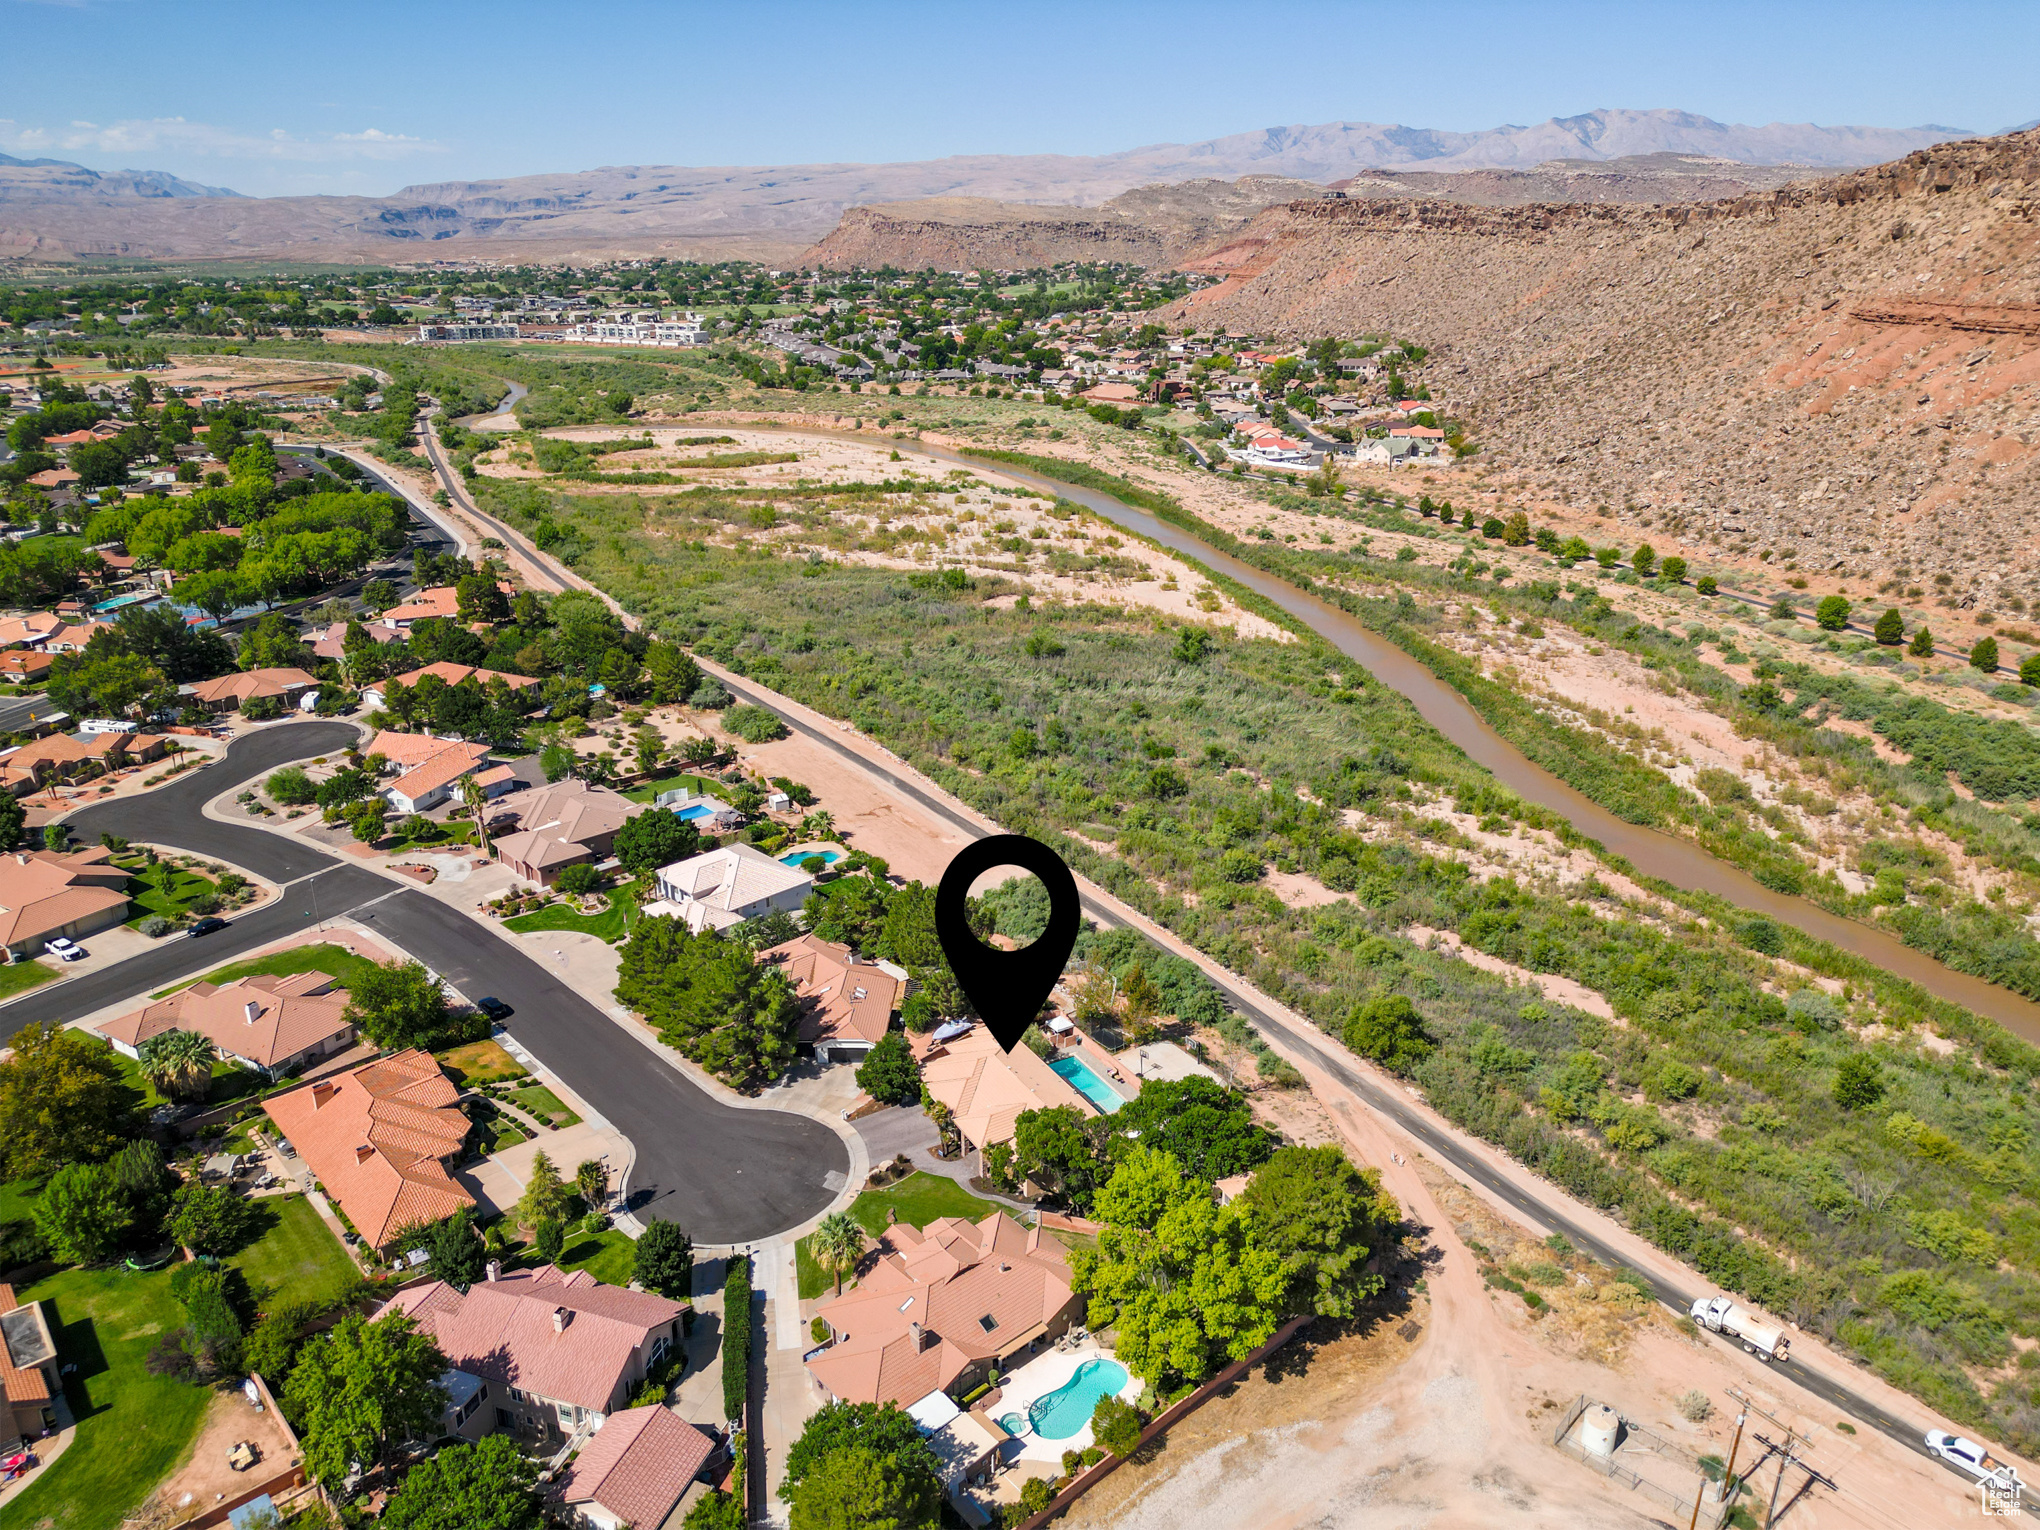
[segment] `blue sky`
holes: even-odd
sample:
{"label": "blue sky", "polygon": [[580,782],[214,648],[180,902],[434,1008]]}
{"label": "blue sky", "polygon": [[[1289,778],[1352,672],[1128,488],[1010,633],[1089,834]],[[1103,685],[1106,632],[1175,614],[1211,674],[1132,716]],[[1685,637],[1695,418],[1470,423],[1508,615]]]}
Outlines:
{"label": "blue sky", "polygon": [[11,59],[0,96],[0,151],[114,168],[159,169],[252,194],[331,192],[382,195],[408,184],[637,163],[703,165],[918,159],[968,153],[1094,153],[1286,124],[1360,120],[1469,131],[1606,107],[1678,107],[1727,121],[1911,126],[1930,122],[1990,131],[2040,116],[2040,5],[1950,0],[1927,11],[1915,4],[1499,3],[1151,3],[739,4],[455,5],[357,0],[342,6],[209,0],[0,0],[0,48]]}

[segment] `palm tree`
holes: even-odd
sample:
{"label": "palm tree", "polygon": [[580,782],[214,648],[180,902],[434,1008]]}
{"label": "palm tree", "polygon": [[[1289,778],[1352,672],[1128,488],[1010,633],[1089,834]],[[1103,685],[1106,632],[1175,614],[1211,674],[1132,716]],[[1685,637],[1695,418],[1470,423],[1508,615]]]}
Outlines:
{"label": "palm tree", "polygon": [[472,814],[476,827],[478,842],[484,856],[493,856],[487,828],[487,801],[486,792],[475,775],[471,774],[461,779],[460,792],[464,807]]}
{"label": "palm tree", "polygon": [[138,1051],[142,1075],[161,1095],[203,1096],[209,1086],[216,1050],[210,1039],[194,1031],[171,1029],[143,1043]]}
{"label": "palm tree", "polygon": [[843,1274],[854,1271],[863,1253],[866,1235],[860,1225],[846,1212],[839,1211],[823,1218],[809,1238],[811,1255],[820,1266],[834,1276],[835,1294],[841,1295]]}
{"label": "palm tree", "polygon": [[828,840],[834,837],[833,815],[828,810],[819,810],[804,817],[798,829],[799,837],[803,840]]}

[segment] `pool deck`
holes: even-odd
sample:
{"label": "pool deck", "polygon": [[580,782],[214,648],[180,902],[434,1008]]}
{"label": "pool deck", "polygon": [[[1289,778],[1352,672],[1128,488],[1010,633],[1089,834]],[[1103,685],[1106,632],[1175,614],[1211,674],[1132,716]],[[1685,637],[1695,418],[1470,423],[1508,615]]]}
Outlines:
{"label": "pool deck", "polygon": [[[1087,1340],[1071,1349],[1048,1349],[1009,1374],[1003,1382],[994,1418],[1016,1413],[1025,1418],[1032,1403],[1067,1384],[1081,1365],[1092,1359],[1115,1358],[1094,1340]],[[1050,1442],[1031,1433],[1007,1441],[1000,1449],[1002,1461],[1037,1460],[1060,1464],[1064,1451],[1085,1449],[1094,1442],[1088,1420],[1074,1435]],[[1142,1382],[1131,1374],[1118,1395],[1130,1402],[1137,1401],[1144,1389]]]}

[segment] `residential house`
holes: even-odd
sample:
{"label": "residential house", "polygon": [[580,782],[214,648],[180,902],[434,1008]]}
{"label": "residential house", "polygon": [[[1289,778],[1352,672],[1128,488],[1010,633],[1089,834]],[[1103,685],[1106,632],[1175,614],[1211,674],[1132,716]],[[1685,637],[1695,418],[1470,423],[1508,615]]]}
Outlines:
{"label": "residential house", "polygon": [[906,973],[892,964],[861,962],[850,947],[807,934],[760,952],[759,962],[778,967],[793,986],[802,1010],[797,1039],[801,1044],[813,1046],[821,1062],[860,1057],[883,1038],[906,990]]}
{"label": "residential house", "polygon": [[607,788],[570,778],[510,799],[508,805],[516,827],[493,841],[497,855],[519,879],[549,886],[567,866],[600,862],[609,857],[617,832],[627,820],[646,808]]}
{"label": "residential house", "polygon": [[1025,1111],[1073,1105],[1085,1117],[1100,1113],[1088,1099],[1025,1045],[1006,1050],[985,1026],[972,1026],[953,1036],[953,1025],[911,1041],[922,1063],[922,1080],[929,1093],[949,1108],[966,1145],[982,1154],[986,1147],[1011,1140],[1018,1116]]}
{"label": "residential house", "polygon": [[417,1223],[437,1220],[475,1204],[472,1195],[452,1177],[451,1168],[461,1160],[470,1123],[455,1105],[459,1092],[428,1052],[412,1048],[265,1100],[263,1110],[370,1246],[382,1250],[399,1230]]}
{"label": "residential house", "polygon": [[273,700],[285,705],[293,704],[303,692],[319,683],[315,676],[295,667],[266,667],[229,674],[179,688],[198,705],[211,712],[222,713],[236,710],[255,700]]}
{"label": "residential house", "polygon": [[371,624],[400,632],[408,631],[416,621],[424,619],[452,619],[458,616],[458,597],[456,586],[446,585],[421,589],[407,601],[387,609]]}
{"label": "residential house", "polygon": [[624,1530],[662,1526],[719,1449],[717,1438],[708,1431],[686,1421],[659,1403],[613,1413],[565,1470],[556,1486],[557,1500],[585,1530]]}
{"label": "residential house", "polygon": [[289,1076],[317,1059],[343,1050],[354,1043],[356,1031],[345,1015],[350,996],[326,973],[311,971],[280,976],[258,975],[222,985],[202,981],[142,1008],[92,1027],[124,1055],[135,1058],[146,1041],[171,1030],[195,1031],[211,1040],[220,1053],[247,1068],[275,1076]]}
{"label": "residential house", "polygon": [[471,679],[479,686],[500,678],[514,691],[538,686],[541,682],[537,678],[441,661],[363,689],[363,700],[372,711],[384,707],[388,686],[399,685],[414,689],[422,679],[432,676],[451,686],[461,684]]}
{"label": "residential house", "polygon": [[400,814],[422,813],[454,797],[464,779],[480,770],[487,762],[489,746],[423,734],[408,734],[385,729],[378,732],[368,748],[369,755],[381,754],[399,773],[395,781],[383,788],[383,795]]}
{"label": "residential house", "polygon": [[112,771],[160,757],[168,750],[167,736],[110,730],[69,735],[53,734],[0,754],[0,784],[18,796],[34,790],[49,779],[69,780]]}
{"label": "residential house", "polygon": [[[344,658],[346,653],[345,643],[349,622],[337,621],[312,634],[312,650],[315,656],[322,659],[338,661]],[[362,629],[369,639],[378,645],[402,641],[405,633],[379,623],[366,623]]]}
{"label": "residential house", "polygon": [[54,667],[54,657],[27,647],[0,651],[0,681],[18,685],[46,679]]}
{"label": "residential house", "polygon": [[67,622],[49,634],[43,643],[44,651],[53,654],[83,651],[93,636],[103,632],[110,633],[115,630],[115,624],[109,621],[88,618],[77,622]]}
{"label": "residential house", "polygon": [[877,1262],[855,1289],[821,1303],[817,1312],[833,1332],[835,1342],[806,1359],[810,1374],[833,1400],[911,1406],[935,1393],[961,1394],[1045,1339],[1054,1340],[1069,1328],[1082,1308],[1062,1246],[1042,1228],[1025,1228],[1001,1211],[974,1223],[961,1218],[940,1218],[920,1230],[896,1222],[880,1236]]}
{"label": "residential house", "polygon": [[123,922],[129,916],[128,873],[111,862],[111,853],[102,846],[75,852],[19,851],[0,856],[0,942],[10,963],[40,954],[48,940],[58,937],[78,938]]}
{"label": "residential house", "polygon": [[20,616],[0,619],[0,648],[14,649],[18,647],[41,648],[51,636],[65,625],[63,619],[50,612],[33,612]]}
{"label": "residential house", "polygon": [[811,875],[786,866],[748,845],[738,843],[700,854],[660,869],[656,877],[659,900],[646,906],[647,915],[680,918],[696,933],[705,928],[724,929],[774,911],[793,912],[801,907],[815,880]]}
{"label": "residential house", "polygon": [[502,1428],[549,1444],[602,1430],[611,1414],[621,1414],[648,1374],[681,1339],[686,1303],[605,1284],[584,1271],[566,1272],[552,1266],[504,1275],[492,1262],[486,1278],[463,1293],[438,1280],[401,1290],[375,1317],[403,1311],[432,1337],[456,1374],[481,1385],[449,1387],[449,1395],[471,1394],[454,1408],[472,1410],[449,1430],[473,1439]]}
{"label": "residential house", "polygon": [[54,1338],[40,1301],[22,1305],[11,1285],[0,1283],[0,1403],[6,1411],[0,1415],[0,1439],[28,1442],[40,1439],[57,1425],[55,1401],[59,1393],[58,1362]]}

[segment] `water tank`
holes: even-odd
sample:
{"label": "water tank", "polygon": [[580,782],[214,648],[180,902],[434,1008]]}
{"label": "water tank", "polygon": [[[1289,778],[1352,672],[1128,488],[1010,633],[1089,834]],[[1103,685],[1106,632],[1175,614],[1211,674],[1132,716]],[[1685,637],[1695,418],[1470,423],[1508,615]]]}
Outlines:
{"label": "water tank", "polygon": [[1582,1446],[1590,1454],[1604,1458],[1613,1456],[1622,1426],[1619,1416],[1613,1408],[1605,1404],[1593,1404],[1582,1415],[1580,1426]]}

